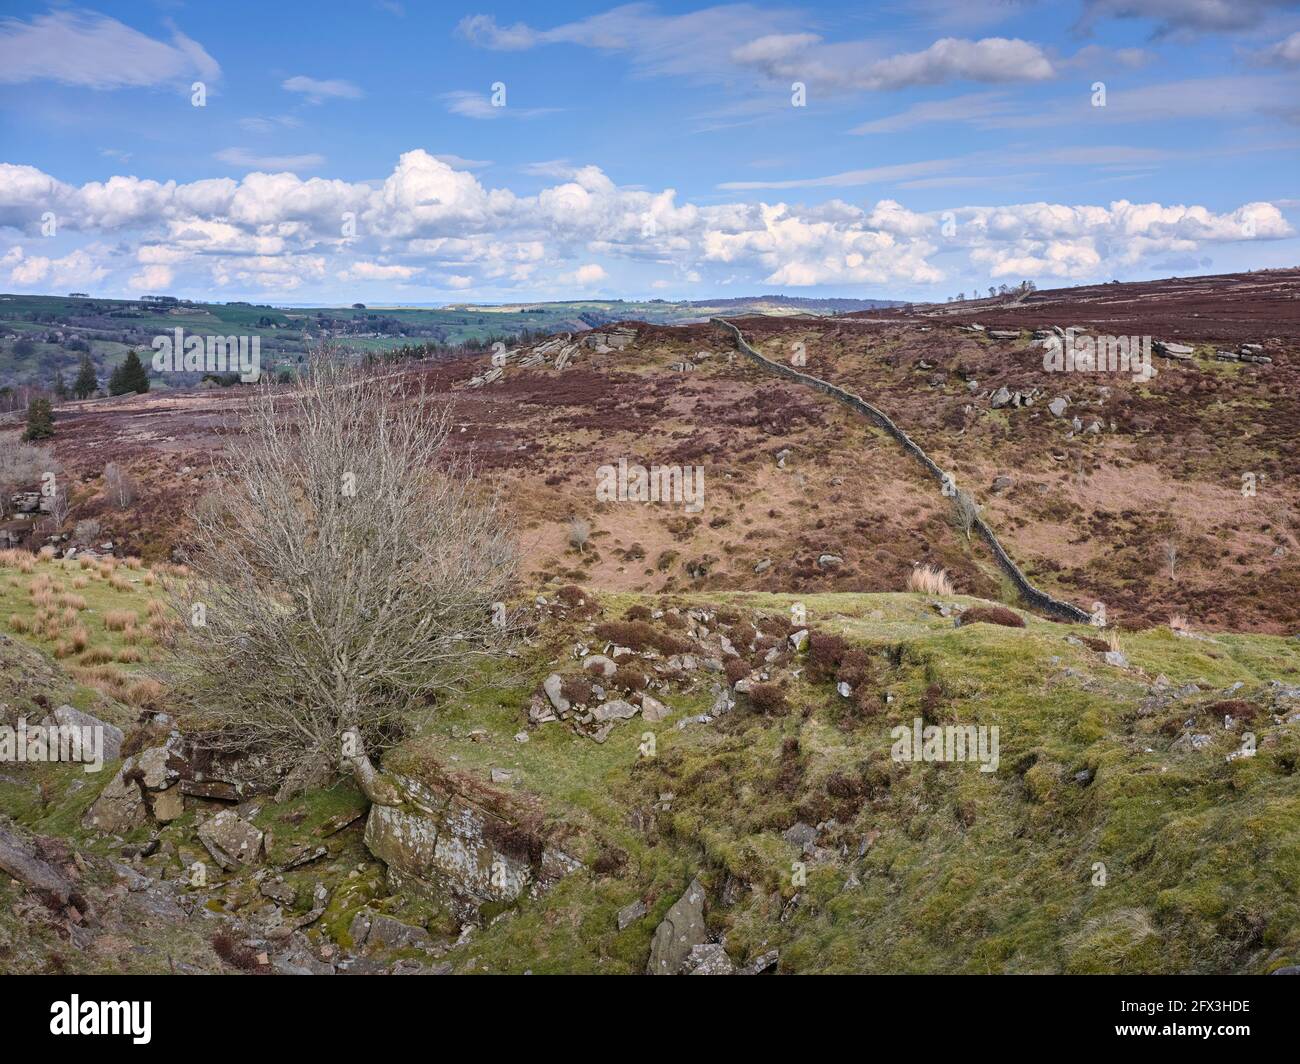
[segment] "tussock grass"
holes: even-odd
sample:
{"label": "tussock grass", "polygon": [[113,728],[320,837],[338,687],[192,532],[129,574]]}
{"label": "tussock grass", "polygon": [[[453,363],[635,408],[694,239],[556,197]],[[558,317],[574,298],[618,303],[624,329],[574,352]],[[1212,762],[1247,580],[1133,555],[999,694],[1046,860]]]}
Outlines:
{"label": "tussock grass", "polygon": [[104,614],[104,623],[106,628],[111,631],[124,632],[135,627],[139,619],[136,611],[123,609],[113,609]]}
{"label": "tussock grass", "polygon": [[908,577],[907,586],[909,591],[936,596],[952,596],[954,592],[945,570],[928,565],[914,567]]}

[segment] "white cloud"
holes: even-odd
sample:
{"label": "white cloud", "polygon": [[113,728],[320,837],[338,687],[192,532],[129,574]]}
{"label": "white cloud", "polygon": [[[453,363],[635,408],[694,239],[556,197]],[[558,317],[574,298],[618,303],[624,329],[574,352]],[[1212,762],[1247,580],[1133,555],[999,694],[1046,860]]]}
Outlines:
{"label": "white cloud", "polygon": [[[954,208],[955,234],[945,235],[938,212],[912,210],[896,197],[860,202],[838,199],[812,205],[771,202],[680,203],[675,191],[621,187],[596,166],[556,165],[554,182],[531,196],[485,185],[474,175],[419,149],[404,153],[382,182],[356,182],[263,172],[181,184],[120,177],[73,187],[28,166],[0,166],[0,221],[36,239],[14,248],[3,261],[15,286],[39,291],[82,286],[69,278],[117,272],[119,290],[184,286],[200,292],[214,285],[275,294],[332,280],[449,288],[557,285],[591,289],[609,281],[612,263],[623,262],[691,284],[837,285],[924,286],[943,281],[948,270],[979,270],[990,276],[1082,279],[1112,276],[1224,243],[1288,238],[1295,233],[1275,204],[1256,201],[1219,214],[1203,206],[1128,202],[1066,205],[1043,202]],[[830,183],[845,186],[880,181],[960,179],[957,159],[833,175]],[[41,254],[40,219],[44,210],[56,211],[60,233],[115,234],[113,245],[94,245],[59,261]],[[1142,164],[1163,150],[1094,147],[1077,154],[1082,161]],[[1069,151],[1044,154],[1042,162],[1078,160]]]}
{"label": "white cloud", "polygon": [[544,107],[522,108],[509,104],[508,95],[501,105],[495,105],[487,94],[470,90],[456,90],[441,94],[448,112],[463,117],[481,120],[491,120],[503,118],[529,119],[556,112],[557,109]]}
{"label": "white cloud", "polygon": [[301,75],[287,78],[282,84],[282,88],[288,91],[306,96],[309,102],[317,104],[327,99],[360,99],[364,94],[361,89],[353,83],[339,79],[329,79],[323,80]]}
{"label": "white cloud", "polygon": [[108,269],[97,263],[90,250],[78,249],[60,258],[26,254],[22,246],[14,246],[9,249],[0,261],[0,267],[9,267],[9,281],[15,286],[21,288],[63,288],[98,282],[108,274]]}
{"label": "white cloud", "polygon": [[595,284],[607,278],[607,273],[599,264],[588,263],[580,266],[573,274],[573,283],[581,287],[587,287]]}
{"label": "white cloud", "polygon": [[21,83],[45,79],[99,90],[187,83],[192,77],[211,83],[220,77],[220,66],[200,45],[173,28],[171,44],[155,39],[103,14],[65,10],[35,16],[29,21],[11,17],[0,21],[0,83]]}
{"label": "white cloud", "polygon": [[491,160],[482,160],[470,159],[451,153],[434,154],[434,158],[456,170],[473,170],[486,168],[492,165]]}
{"label": "white cloud", "polygon": [[162,265],[149,265],[131,277],[128,283],[134,288],[140,290],[145,294],[156,293],[160,290],[168,288],[174,280],[174,272],[170,267]]}
{"label": "white cloud", "polygon": [[988,38],[977,40],[944,37],[920,52],[899,54],[863,63],[862,45],[827,45],[813,34],[793,34],[758,38],[731,52],[731,59],[742,66],[754,67],[774,79],[796,79],[837,89],[888,90],[960,80],[987,82],[1042,81],[1056,75],[1052,64],[1038,46],[1020,39]]}
{"label": "white cloud", "polygon": [[259,154],[240,147],[231,147],[214,153],[214,158],[229,165],[240,168],[274,171],[309,169],[322,165],[325,161],[325,157],[314,153],[276,156]]}
{"label": "white cloud", "polygon": [[341,279],[357,281],[407,281],[420,271],[417,267],[398,265],[387,265],[359,260],[337,274]]}
{"label": "white cloud", "polygon": [[1300,30],[1262,52],[1261,59],[1265,62],[1276,65],[1291,67],[1300,66]]}

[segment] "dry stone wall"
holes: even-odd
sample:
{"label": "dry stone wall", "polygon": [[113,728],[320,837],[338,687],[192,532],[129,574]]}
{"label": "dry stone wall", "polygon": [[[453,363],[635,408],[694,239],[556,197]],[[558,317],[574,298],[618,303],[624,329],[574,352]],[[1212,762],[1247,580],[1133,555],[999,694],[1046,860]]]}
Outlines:
{"label": "dry stone wall", "polygon": [[[941,485],[945,484],[945,473],[888,415],[856,395],[825,381],[768,358],[748,344],[738,327],[724,319],[715,317],[710,320],[730,331],[740,352],[764,369],[820,391],[866,417],[889,435]],[[988,546],[999,566],[1013,583],[1026,603],[1037,611],[1057,619],[1086,624],[1091,618],[1087,612],[1072,604],[1054,598],[1034,586],[1010,557],[985,521],[977,515],[971,527]]]}

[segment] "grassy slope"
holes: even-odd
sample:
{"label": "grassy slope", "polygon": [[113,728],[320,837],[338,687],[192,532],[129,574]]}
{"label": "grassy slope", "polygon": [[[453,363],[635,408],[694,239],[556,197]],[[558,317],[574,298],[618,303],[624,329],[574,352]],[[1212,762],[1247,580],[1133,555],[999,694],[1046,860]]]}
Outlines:
{"label": "grassy slope", "polygon": [[[884,711],[853,722],[830,686],[793,681],[788,716],[761,718],[744,705],[713,724],[677,730],[679,717],[708,708],[710,678],[662,698],[678,712],[662,724],[624,723],[600,746],[552,722],[518,744],[530,691],[587,631],[583,622],[547,622],[539,646],[483,672],[481,685],[441,711],[431,731],[388,754],[385,766],[417,774],[427,758],[485,778],[494,766],[514,772],[513,788],[535,794],[591,870],[570,876],[543,899],[507,910],[449,956],[459,971],[640,971],[657,921],[697,872],[711,889],[710,920],[737,959],[780,947],[782,971],[1079,972],[1266,970],[1300,958],[1300,725],[1256,718],[1257,757],[1225,762],[1238,741],[1206,708],[1229,683],[1247,685],[1233,697],[1265,700],[1267,680],[1300,683],[1300,644],[1271,636],[1177,637],[1163,628],[1122,637],[1132,669],[1115,669],[1065,636],[1087,632],[1030,619],[1024,630],[977,625],[957,630],[916,595],[827,594],[802,597],[812,625],[873,650]],[[991,777],[968,765],[899,765],[890,761],[890,727],[911,721],[925,700],[930,720],[999,725],[1002,767]],[[78,821],[109,774],[74,789],[81,770],[50,768],[52,801],[28,785],[0,782],[0,808],[32,830],[68,836],[107,854],[108,842],[84,837]],[[23,635],[26,689],[8,657],[0,700],[21,708],[37,687],[125,725],[134,712],[88,683],[76,685],[48,654],[53,644]],[[351,830],[330,861],[300,873],[304,907],[315,880],[337,890],[322,926],[338,939],[362,903],[401,909],[383,890],[374,865],[348,879],[364,856]],[[312,838],[311,827],[358,799],[347,786],[302,799],[305,821],[269,804],[257,817],[284,851]],[[118,591],[101,578],[82,590],[93,644],[119,645],[122,634],[101,629],[109,608],[144,608],[152,593],[138,571],[118,570],[142,582]],[[797,853],[780,833],[797,821],[835,822],[818,841],[830,851],[808,862],[806,887],[790,880]],[[791,595],[722,594],[676,599],[683,604],[725,605],[744,616],[788,611]],[[0,568],[0,628],[31,609],[26,589],[33,575]],[[174,871],[198,856],[191,812],[163,832]],[[1144,711],[1149,682],[1162,673],[1176,686],[1195,681],[1204,694]],[[1180,754],[1169,749],[1184,720],[1214,737],[1212,749]],[[614,913],[639,897],[651,914],[619,933]],[[647,598],[629,595],[603,598],[606,619]],[[232,883],[217,909],[246,904],[249,884]],[[68,584],[79,569],[45,561],[36,566]],[[405,912],[447,934],[445,914]],[[645,731],[657,734],[654,758],[637,750]],[[1107,865],[1107,885],[1090,884],[1097,861]],[[793,765],[780,751],[790,737],[800,745]],[[1097,774],[1087,787],[1072,778],[1085,768]],[[731,905],[718,903],[730,878]],[[204,952],[187,938],[185,956]]]}
{"label": "grassy slope", "polygon": [[[734,905],[711,914],[734,957],[780,947],[785,971],[1093,972],[1259,970],[1300,952],[1300,789],[1293,774],[1300,752],[1298,726],[1255,722],[1262,746],[1256,758],[1225,762],[1238,740],[1203,716],[1198,726],[1216,737],[1211,751],[1175,754],[1159,726],[1189,715],[1188,702],[1144,718],[1137,711],[1147,687],[1137,673],[1107,667],[1094,652],[1064,642],[1070,628],[1032,620],[1024,631],[980,625],[956,631],[911,595],[827,595],[805,598],[813,623],[880,652],[882,691],[894,697],[883,715],[845,728],[831,689],[799,683],[790,692],[799,711],[773,721],[740,709],[714,725],[677,731],[674,717],[657,726],[657,757],[640,758],[641,722],[624,725],[601,747],[554,724],[541,727],[527,744],[514,743],[531,682],[486,691],[445,713],[434,733],[392,754],[392,766],[415,771],[428,756],[486,775],[492,766],[514,770],[517,786],[541,794],[553,819],[585,831],[588,863],[605,851],[628,855],[621,874],[573,877],[542,902],[512,913],[459,952],[457,964],[472,970],[638,971],[658,920],[697,870],[717,896],[729,875],[749,886]],[[1125,650],[1137,671],[1212,691],[1241,680],[1254,693],[1270,678],[1300,678],[1300,646],[1268,637],[1223,637],[1205,644],[1159,629],[1126,637]],[[937,683],[944,692],[937,719],[1000,726],[1003,764],[994,778],[966,765],[893,765],[889,728],[912,720],[927,688]],[[835,817],[829,838],[848,847],[848,859],[812,862],[803,891],[791,884],[795,850],[779,833],[800,818],[814,823]],[[784,793],[780,788],[780,747],[786,737],[799,738],[801,779]],[[628,825],[630,809],[649,810],[665,791],[675,796],[648,838]],[[713,598],[748,610],[783,610],[790,600],[784,596],[726,595]],[[651,915],[619,934],[613,913],[639,896],[651,902]],[[826,790],[834,775],[854,781],[861,793],[840,800]],[[684,714],[707,708],[702,696],[667,700]],[[1097,861],[1107,865],[1107,886],[1090,885]],[[861,860],[856,859],[858,839],[880,832]],[[1090,787],[1072,781],[1085,767],[1097,772]],[[466,741],[470,728],[487,728],[485,740]],[[534,681],[553,666],[538,660]]]}

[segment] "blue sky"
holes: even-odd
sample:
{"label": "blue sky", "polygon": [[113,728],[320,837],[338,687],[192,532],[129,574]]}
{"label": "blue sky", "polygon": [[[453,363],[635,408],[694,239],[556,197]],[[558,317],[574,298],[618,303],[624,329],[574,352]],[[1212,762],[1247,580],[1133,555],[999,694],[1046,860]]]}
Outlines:
{"label": "blue sky", "polygon": [[159,3],[9,6],[0,39],[0,290],[134,296],[147,293],[291,303],[491,301],[592,297],[698,298],[761,293],[933,299],[1029,277],[1041,286],[1296,265],[1300,246],[1300,3],[1266,0],[980,0],[866,4],[523,4],[469,3]]}

